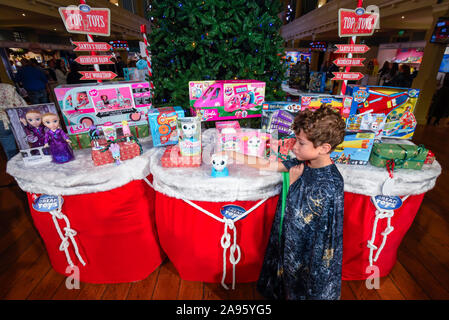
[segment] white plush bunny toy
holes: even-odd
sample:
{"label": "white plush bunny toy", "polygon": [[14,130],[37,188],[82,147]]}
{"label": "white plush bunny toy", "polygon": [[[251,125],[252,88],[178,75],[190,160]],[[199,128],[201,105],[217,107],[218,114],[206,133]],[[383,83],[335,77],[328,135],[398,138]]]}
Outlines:
{"label": "white plush bunny toy", "polygon": [[227,167],[228,157],[227,155],[217,153],[212,155],[211,163],[212,165],[212,169],[211,176],[214,177],[224,177],[229,176],[229,172]]}

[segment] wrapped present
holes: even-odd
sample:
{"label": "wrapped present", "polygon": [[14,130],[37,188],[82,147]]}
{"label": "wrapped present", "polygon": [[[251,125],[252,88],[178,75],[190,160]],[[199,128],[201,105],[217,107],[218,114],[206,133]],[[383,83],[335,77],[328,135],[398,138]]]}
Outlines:
{"label": "wrapped present", "polygon": [[421,170],[429,151],[421,145],[419,146],[413,145],[380,143],[376,143],[373,147],[369,162],[373,165],[379,167],[385,167],[390,166],[392,169],[397,168]]}
{"label": "wrapped present", "polygon": [[432,164],[435,160],[435,156],[431,150],[429,150],[425,161],[424,164]]}
{"label": "wrapped present", "polygon": [[192,156],[185,156],[181,155],[179,145],[173,145],[167,147],[164,153],[161,158],[162,167],[197,167],[201,165],[201,154],[196,155]]}
{"label": "wrapped present", "polygon": [[[122,161],[131,159],[142,154],[142,148],[140,144],[137,139],[133,136],[129,137],[123,137],[114,141],[108,141],[104,139],[98,140],[99,144],[102,149],[92,148],[91,154],[94,165],[98,166],[116,162],[110,149],[112,144],[118,144],[120,156],[119,160]],[[93,147],[93,141],[92,144]]]}

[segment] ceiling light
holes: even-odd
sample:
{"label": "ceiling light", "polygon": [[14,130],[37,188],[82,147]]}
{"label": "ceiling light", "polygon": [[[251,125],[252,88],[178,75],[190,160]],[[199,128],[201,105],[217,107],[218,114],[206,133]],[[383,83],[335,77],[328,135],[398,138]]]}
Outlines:
{"label": "ceiling light", "polygon": [[400,17],[403,19],[406,17],[404,16]]}
{"label": "ceiling light", "polygon": [[26,14],[24,13],[22,13],[22,16],[26,16]]}

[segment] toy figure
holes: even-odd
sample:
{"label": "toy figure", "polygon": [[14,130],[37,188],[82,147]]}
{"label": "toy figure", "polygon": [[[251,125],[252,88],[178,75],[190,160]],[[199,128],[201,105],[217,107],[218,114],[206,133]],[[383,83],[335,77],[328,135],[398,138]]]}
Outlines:
{"label": "toy figure", "polygon": [[94,147],[93,148],[94,150],[98,150],[102,149],[101,145],[100,147],[98,141],[100,138],[100,133],[98,128],[94,125],[92,125],[89,129],[89,134],[91,141],[95,142],[94,143]]}
{"label": "toy figure", "polygon": [[122,124],[123,135],[127,138],[126,143],[132,143],[134,142],[130,140],[129,137],[132,136],[128,123],[125,119],[124,121],[123,119]]}
{"label": "toy figure", "polygon": [[101,95],[101,99],[105,105],[109,104],[108,96],[106,95]]}
{"label": "toy figure", "polygon": [[44,145],[44,140],[46,128],[42,123],[42,115],[39,111],[35,110],[29,110],[25,115],[25,119],[20,118],[20,120],[24,126],[26,134],[26,140],[31,148],[40,147]]}
{"label": "toy figure", "polygon": [[196,132],[197,128],[197,124],[195,123],[184,123],[181,128],[182,130],[183,138],[191,141],[195,141],[197,140],[194,136]]}
{"label": "toy figure", "polygon": [[247,144],[248,151],[248,155],[258,156],[259,154],[259,152],[260,146],[262,142],[260,138],[256,136],[253,136],[249,138]]}
{"label": "toy figure", "polygon": [[77,106],[75,109],[81,108],[84,107],[89,104],[89,102],[88,97],[86,92],[79,92],[77,98],[78,105]]}
{"label": "toy figure", "polygon": [[112,143],[109,148],[110,152],[111,151],[113,159],[117,160],[116,161],[115,164],[118,165],[120,165],[120,156],[121,158],[120,151],[120,146],[116,143]]}
{"label": "toy figure", "polygon": [[70,142],[69,138],[65,132],[60,128],[60,121],[58,115],[53,113],[47,113],[42,116],[43,123],[48,129],[45,134],[44,143],[45,141],[45,147],[50,147],[50,152],[55,163],[64,163],[73,160],[74,158],[73,150],[70,146]]}
{"label": "toy figure", "polygon": [[213,154],[212,157],[211,163],[212,165],[212,169],[211,176],[215,178],[220,177],[225,177],[229,176],[229,172],[227,167],[228,157],[227,155],[221,154]]}

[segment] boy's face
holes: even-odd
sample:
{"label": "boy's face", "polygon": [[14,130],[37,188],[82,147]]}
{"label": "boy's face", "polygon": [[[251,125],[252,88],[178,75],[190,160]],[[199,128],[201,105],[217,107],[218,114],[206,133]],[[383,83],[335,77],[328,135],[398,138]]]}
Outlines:
{"label": "boy's face", "polygon": [[300,133],[296,135],[296,141],[292,149],[293,152],[298,160],[302,160],[304,161],[317,159],[320,154],[320,152],[319,147],[315,148],[313,144],[310,140],[308,140],[303,130],[300,130]]}

